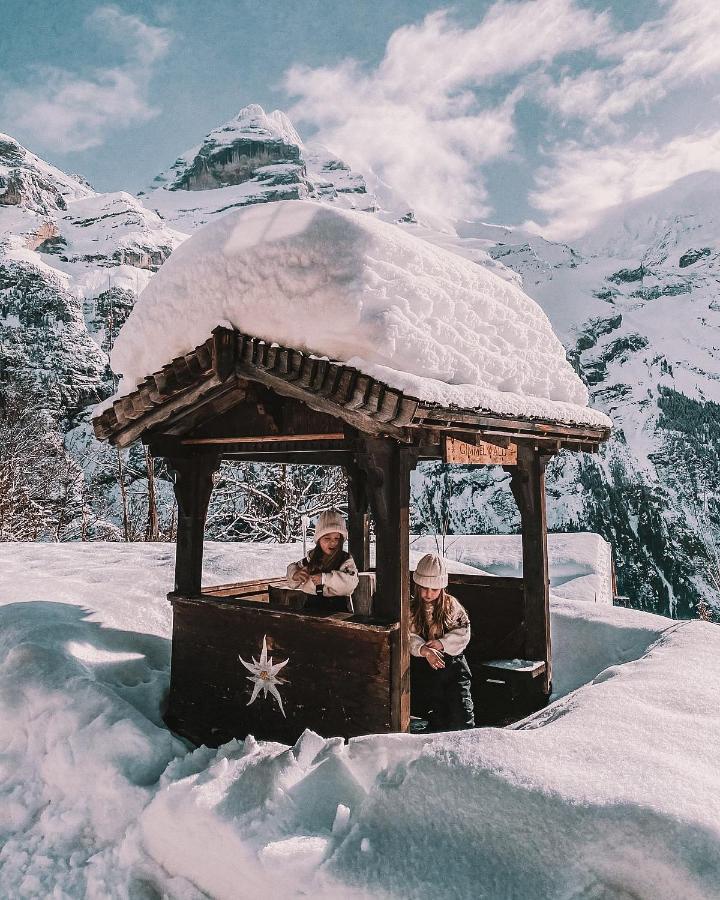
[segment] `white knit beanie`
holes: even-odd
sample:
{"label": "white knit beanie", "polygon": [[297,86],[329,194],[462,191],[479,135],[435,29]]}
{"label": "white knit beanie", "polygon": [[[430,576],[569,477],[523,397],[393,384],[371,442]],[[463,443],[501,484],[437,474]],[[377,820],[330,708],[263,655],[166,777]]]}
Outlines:
{"label": "white knit beanie", "polygon": [[437,554],[426,554],[419,561],[413,575],[413,579],[416,585],[433,589],[442,589],[446,587],[448,583],[448,575],[446,566],[444,560]]}
{"label": "white knit beanie", "polygon": [[346,542],[348,538],[348,533],[345,519],[339,511],[334,509],[322,511],[319,516],[315,526],[314,539],[316,544],[322,536],[332,533],[340,533]]}

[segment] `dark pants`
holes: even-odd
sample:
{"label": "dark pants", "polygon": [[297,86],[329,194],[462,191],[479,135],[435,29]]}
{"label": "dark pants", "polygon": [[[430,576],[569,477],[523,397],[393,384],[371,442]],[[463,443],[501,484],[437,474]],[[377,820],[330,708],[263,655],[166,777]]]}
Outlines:
{"label": "dark pants", "polygon": [[452,656],[443,653],[445,669],[433,670],[423,657],[411,657],[411,714],[428,720],[430,730],[435,731],[457,730],[474,727],[474,714],[471,690],[471,672],[464,655]]}

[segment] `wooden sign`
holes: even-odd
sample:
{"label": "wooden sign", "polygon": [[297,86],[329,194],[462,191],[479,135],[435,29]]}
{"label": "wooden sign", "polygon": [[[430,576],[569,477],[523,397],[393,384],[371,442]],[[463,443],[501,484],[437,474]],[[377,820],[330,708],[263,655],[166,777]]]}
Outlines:
{"label": "wooden sign", "polygon": [[452,437],[445,437],[444,444],[443,461],[447,463],[456,463],[468,465],[517,465],[517,445],[512,443],[505,447],[501,447],[487,442],[479,441],[475,444],[470,444]]}

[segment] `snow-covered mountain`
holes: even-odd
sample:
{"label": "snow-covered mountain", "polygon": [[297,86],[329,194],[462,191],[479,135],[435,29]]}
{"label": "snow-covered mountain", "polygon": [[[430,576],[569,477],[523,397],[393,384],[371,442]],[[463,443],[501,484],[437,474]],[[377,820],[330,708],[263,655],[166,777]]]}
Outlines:
{"label": "snow-covered mountain", "polygon": [[[605,535],[615,546],[621,589],[650,608],[686,615],[701,601],[716,605],[720,511],[717,485],[720,479],[720,226],[717,210],[720,199],[720,175],[704,173],[683,179],[666,190],[609,212],[599,225],[574,246],[553,243],[521,231],[463,223],[458,234],[482,241],[485,251],[521,275],[526,290],[542,304],[592,393],[592,404],[611,415],[617,431],[599,459],[566,460],[554,467],[552,520],[560,528],[589,527]],[[576,491],[577,478],[591,492],[584,497]]]}
{"label": "snow-covered mountain", "polygon": [[[0,139],[0,368],[3,382],[39,385],[53,407],[66,413],[65,429],[78,424],[72,414],[111,390],[106,353],[136,296],[175,246],[198,227],[239,206],[305,197],[369,212],[518,281],[544,308],[591,392],[593,404],[613,417],[617,432],[600,457],[561,457],[553,463],[549,485],[551,523],[558,528],[598,531],[614,544],[620,591],[655,611],[691,614],[700,602],[717,605],[717,549],[720,545],[720,336],[720,267],[719,176],[709,173],[692,176],[655,195],[611,211],[596,228],[570,247],[522,230],[463,221],[453,228],[417,220],[410,206],[369,173],[359,174],[325,148],[304,144],[285,114],[251,105],[182,155],[137,198],[126,193],[96,194],[81,178],[60,172],[6,137]],[[443,474],[427,468],[415,482],[416,527],[441,527],[445,517],[456,531],[502,531],[517,524],[517,513],[503,476],[495,472],[457,468]],[[87,452],[90,436],[76,428],[71,432],[79,455]]]}
{"label": "snow-covered mountain", "polygon": [[72,415],[107,393],[106,351],[136,295],[184,236],[176,232],[132,195],[124,192],[98,194],[78,176],[70,176],[44,162],[6,135],[0,135],[0,362],[5,382],[20,383],[40,389],[48,406]]}
{"label": "snow-covered mountain", "polygon": [[[136,298],[153,273],[185,236],[173,230],[130,193],[97,193],[80,177],[66,174],[32,154],[11,137],[0,135],[0,462],[0,482],[12,485],[12,497],[0,505],[0,538],[110,536],[118,534],[117,463],[108,450],[95,442],[88,422],[91,406],[111,393],[114,385],[106,355]],[[34,447],[57,449],[52,472],[39,479],[33,474]],[[55,448],[53,433],[65,434],[65,448]]]}
{"label": "snow-covered mountain", "polygon": [[286,115],[277,109],[268,114],[258,104],[244,107],[232,120],[210,132],[201,144],[182,154],[169,169],[156,177],[148,193],[141,195],[146,206],[156,211],[180,230],[190,232],[226,211],[247,205],[289,199],[316,199],[359,210],[376,211],[375,195],[369,194],[364,177],[351,171],[347,164],[320,145],[305,145]]}

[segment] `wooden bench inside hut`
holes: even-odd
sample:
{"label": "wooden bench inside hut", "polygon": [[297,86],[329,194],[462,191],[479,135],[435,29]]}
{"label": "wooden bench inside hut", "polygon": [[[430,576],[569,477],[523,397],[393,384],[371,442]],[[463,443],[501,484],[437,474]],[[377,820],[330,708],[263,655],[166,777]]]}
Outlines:
{"label": "wooden bench inside hut", "polygon": [[[546,463],[560,450],[593,452],[608,437],[609,428],[503,415],[471,409],[447,408],[408,395],[348,365],[226,328],[216,328],[203,344],[170,362],[93,419],[97,437],[121,448],[140,438],[172,470],[178,510],[175,586],[168,598],[173,608],[171,683],[165,720],[171,728],[194,741],[214,745],[248,735],[293,743],[307,727],[325,736],[407,731],[410,723],[410,691],[423,689],[421,677],[411,684],[408,633],[411,580],[409,541],[410,474],[420,460],[443,460],[449,464],[500,465],[507,470],[522,522],[523,578],[451,575],[450,590],[469,611],[473,635],[466,654],[474,675],[473,688],[478,723],[511,721],[546,702],[551,692],[552,670],[549,613],[549,588],[544,480]],[[282,579],[269,578],[211,587],[201,584],[204,528],[215,473],[223,459],[343,466],[348,480],[349,550],[375,590],[371,609],[342,613],[302,608],[282,592]],[[376,566],[370,567],[370,517],[376,541]]]}

